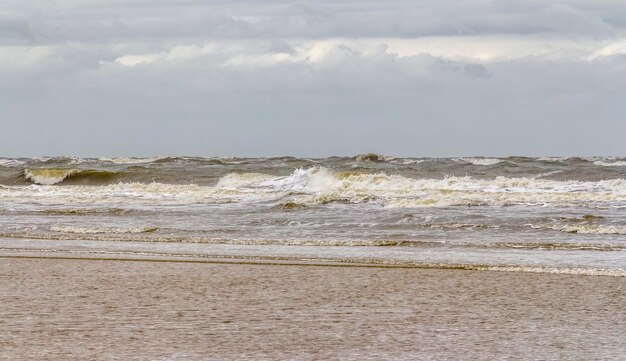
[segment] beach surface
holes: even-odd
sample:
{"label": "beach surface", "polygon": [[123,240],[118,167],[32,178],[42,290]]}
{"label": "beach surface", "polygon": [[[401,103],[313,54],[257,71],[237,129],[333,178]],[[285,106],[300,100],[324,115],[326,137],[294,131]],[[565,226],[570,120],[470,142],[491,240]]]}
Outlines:
{"label": "beach surface", "polygon": [[524,359],[616,360],[626,356],[626,278],[618,277],[431,269],[303,265],[231,264],[135,260],[36,258],[4,256],[0,263],[0,359],[104,359],[147,360],[282,359]]}

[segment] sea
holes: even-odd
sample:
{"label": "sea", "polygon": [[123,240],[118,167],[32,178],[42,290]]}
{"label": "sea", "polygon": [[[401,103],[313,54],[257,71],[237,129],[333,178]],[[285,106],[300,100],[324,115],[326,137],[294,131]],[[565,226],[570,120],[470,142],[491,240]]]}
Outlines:
{"label": "sea", "polygon": [[19,254],[87,255],[160,257],[183,259],[188,257],[236,260],[352,264],[591,275],[626,276],[626,157],[467,157],[451,158],[395,157],[376,154],[362,154],[349,157],[308,158],[286,157],[242,158],[215,157],[91,158],[67,157],[16,158],[0,157],[0,252]]}

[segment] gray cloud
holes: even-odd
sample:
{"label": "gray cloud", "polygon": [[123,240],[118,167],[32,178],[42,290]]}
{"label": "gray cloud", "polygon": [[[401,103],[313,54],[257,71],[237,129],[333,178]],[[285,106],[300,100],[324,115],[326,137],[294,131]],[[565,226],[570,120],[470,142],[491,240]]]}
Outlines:
{"label": "gray cloud", "polygon": [[210,155],[273,155],[286,154],[321,156],[371,151],[400,155],[553,155],[590,154],[625,155],[626,73],[626,37],[623,29],[626,12],[617,2],[549,1],[442,1],[408,2],[344,1],[340,2],[112,1],[87,2],[66,0],[53,3],[11,1],[0,13],[0,155],[120,155],[181,154]]}
{"label": "gray cloud", "polygon": [[159,40],[191,37],[240,38],[278,37],[299,38],[340,37],[410,37],[442,35],[505,34],[523,34],[548,33],[605,36],[623,30],[626,17],[623,5],[614,1],[452,1],[397,1],[327,1],[305,2],[275,1],[74,1],[51,2],[47,1],[14,1],[5,8],[12,9],[0,17],[0,33],[3,39],[19,36],[26,42],[105,41],[141,38]]}

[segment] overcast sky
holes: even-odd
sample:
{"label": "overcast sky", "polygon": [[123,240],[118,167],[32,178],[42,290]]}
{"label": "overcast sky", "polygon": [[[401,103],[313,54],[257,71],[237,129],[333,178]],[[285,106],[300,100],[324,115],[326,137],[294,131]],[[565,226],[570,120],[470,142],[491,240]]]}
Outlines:
{"label": "overcast sky", "polygon": [[68,0],[2,0],[0,7],[0,156],[74,155],[93,156],[199,155],[204,156],[330,156],[374,152],[399,156],[526,155],[626,155],[626,2],[621,0],[533,1],[524,0],[260,1],[133,0],[88,1]]}

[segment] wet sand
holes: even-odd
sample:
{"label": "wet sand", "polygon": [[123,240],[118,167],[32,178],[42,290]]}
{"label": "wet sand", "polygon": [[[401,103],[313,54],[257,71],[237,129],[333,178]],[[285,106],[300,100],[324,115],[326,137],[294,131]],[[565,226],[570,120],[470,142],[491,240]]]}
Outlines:
{"label": "wet sand", "polygon": [[427,269],[230,264],[101,260],[41,259],[0,257],[0,359],[113,359],[136,360],[291,359],[520,359],[572,359],[576,360],[623,359],[626,355],[626,277],[586,276]]}

